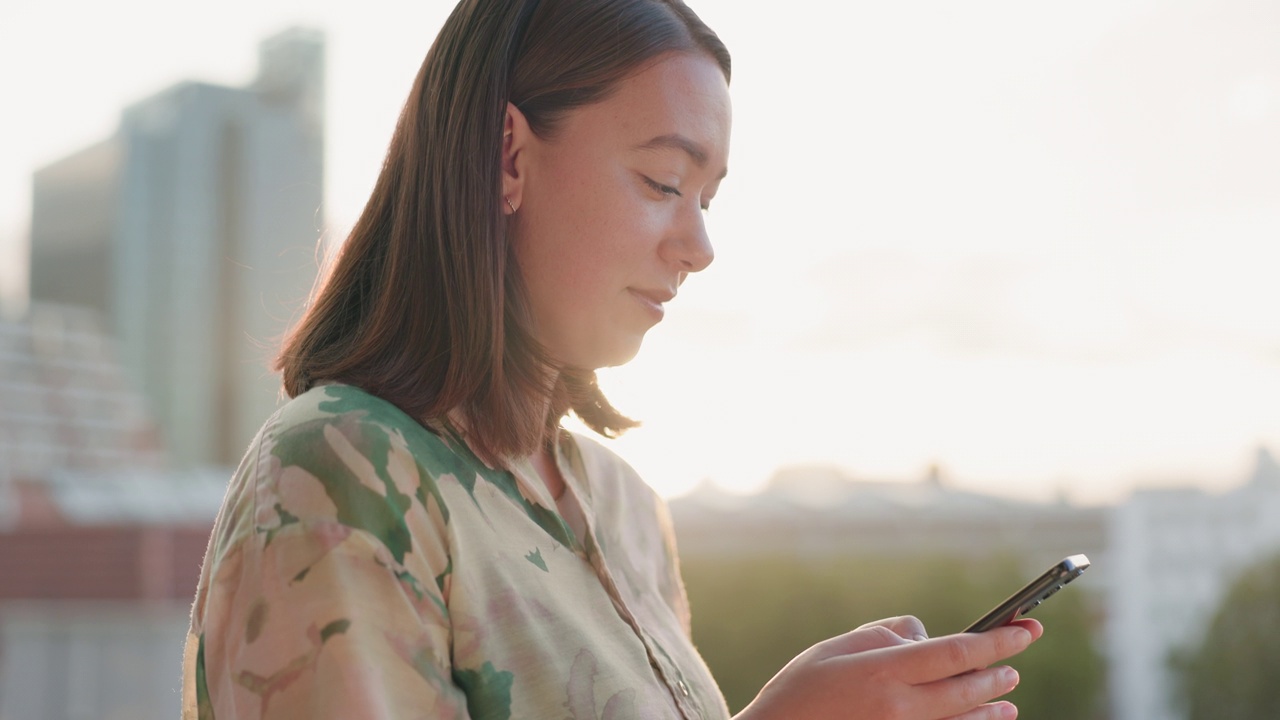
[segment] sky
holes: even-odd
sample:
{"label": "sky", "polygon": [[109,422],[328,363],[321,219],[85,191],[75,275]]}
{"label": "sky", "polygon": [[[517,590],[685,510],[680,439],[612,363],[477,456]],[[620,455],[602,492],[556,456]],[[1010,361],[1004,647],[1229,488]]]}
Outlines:
{"label": "sky", "polygon": [[[1067,5],[1004,0],[829,3],[805,0],[780,6],[737,0],[690,1],[733,52],[734,127],[729,173],[707,221],[718,256],[711,268],[689,280],[634,362],[600,374],[612,402],[645,424],[612,444],[664,496],[680,495],[704,480],[741,493],[759,489],[782,464],[833,464],[860,478],[911,481],[936,465],[954,486],[1033,499],[1064,497],[1086,503],[1113,501],[1140,487],[1171,484],[1223,489],[1244,479],[1257,446],[1280,447],[1280,43],[1280,4],[1239,0],[1085,0]],[[24,296],[31,171],[112,133],[123,107],[186,78],[240,86],[253,78],[258,41],[294,23],[321,28],[328,39],[325,235],[336,243],[355,220],[372,185],[412,78],[452,2],[237,0],[197,7],[151,0],[26,3],[0,11],[0,293],[11,313]]]}

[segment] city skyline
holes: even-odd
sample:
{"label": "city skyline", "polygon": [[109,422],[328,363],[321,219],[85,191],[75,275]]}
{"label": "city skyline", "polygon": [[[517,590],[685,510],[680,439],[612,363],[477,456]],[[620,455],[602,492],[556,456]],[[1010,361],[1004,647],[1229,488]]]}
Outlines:
{"label": "city skyline", "polygon": [[112,136],[35,173],[31,244],[31,303],[93,308],[110,335],[129,387],[142,391],[172,468],[234,467],[263,422],[278,406],[279,383],[267,368],[268,344],[285,333],[315,281],[315,208],[323,203],[324,41],[322,33],[296,27],[262,40],[256,77],[242,88],[182,81],[129,105]]}
{"label": "city skyline", "polygon": [[[613,444],[663,495],[680,495],[705,478],[740,491],[758,488],[778,465],[829,462],[863,477],[914,478],[937,462],[966,488],[1045,498],[1063,489],[1085,502],[1115,499],[1141,485],[1176,481],[1221,489],[1241,477],[1257,445],[1280,448],[1280,337],[1268,288],[1280,263],[1280,181],[1272,169],[1280,158],[1280,63],[1265,39],[1280,23],[1280,10],[1246,2],[1196,2],[1168,9],[1149,2],[1084,3],[1070,12],[991,1],[959,9],[937,2],[822,10],[829,18],[796,18],[797,32],[769,34],[770,16],[707,0],[690,3],[724,37],[734,55],[735,134],[729,176],[708,220],[720,257],[706,274],[692,278],[632,365],[601,374],[613,402],[646,424]],[[5,66],[20,67],[21,52],[48,62],[10,92],[24,112],[0,144],[0,295],[12,296],[24,225],[32,171],[108,133],[123,107],[176,81],[192,77],[235,85],[251,75],[252,46],[293,21],[322,27],[332,38],[324,216],[329,240],[338,240],[360,212],[413,74],[451,2],[410,9],[379,3],[360,10],[296,2],[233,4],[208,17],[135,0],[124,10],[87,7],[86,29],[69,28],[39,7],[9,25]],[[201,37],[171,37],[122,24],[125,16],[157,17],[156,28],[202,24]],[[85,106],[51,98],[46,83]]]}

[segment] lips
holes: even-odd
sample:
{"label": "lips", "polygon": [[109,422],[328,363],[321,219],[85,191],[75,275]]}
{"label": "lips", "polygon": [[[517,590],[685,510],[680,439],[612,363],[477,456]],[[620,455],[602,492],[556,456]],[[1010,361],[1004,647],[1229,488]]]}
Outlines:
{"label": "lips", "polygon": [[676,292],[667,289],[657,290],[635,289],[633,287],[632,292],[657,304],[663,304],[670,301],[675,298]]}
{"label": "lips", "polygon": [[629,288],[629,290],[640,302],[645,307],[660,320],[664,314],[663,304],[675,298],[676,292],[666,289],[651,289]]}

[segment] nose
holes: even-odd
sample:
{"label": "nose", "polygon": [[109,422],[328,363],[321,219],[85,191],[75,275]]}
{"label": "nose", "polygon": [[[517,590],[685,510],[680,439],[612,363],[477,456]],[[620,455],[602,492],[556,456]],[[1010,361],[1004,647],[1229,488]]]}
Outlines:
{"label": "nose", "polygon": [[695,206],[692,213],[688,213],[686,221],[681,224],[663,244],[663,258],[677,268],[682,274],[698,272],[709,266],[714,258],[714,251],[705,224],[704,212]]}

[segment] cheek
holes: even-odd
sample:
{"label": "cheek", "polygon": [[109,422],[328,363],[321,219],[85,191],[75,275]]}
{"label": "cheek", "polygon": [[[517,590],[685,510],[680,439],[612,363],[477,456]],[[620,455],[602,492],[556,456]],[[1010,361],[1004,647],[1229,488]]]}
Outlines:
{"label": "cheek", "polygon": [[[544,305],[560,306],[555,314],[591,314],[590,304],[605,301],[609,293],[622,293],[642,269],[647,255],[654,253],[671,205],[649,196],[633,171],[620,164],[585,163],[579,158],[558,158],[539,178],[536,206],[527,217],[524,242],[517,248],[527,286],[540,297]],[[571,303],[586,305],[570,312],[565,306]]]}
{"label": "cheek", "polygon": [[[637,262],[645,249],[645,239],[654,236],[661,221],[662,204],[645,197],[635,188],[629,173],[618,172],[614,174],[604,174],[576,187],[578,191],[563,199],[559,236],[554,242],[559,248],[560,257],[555,260],[577,268],[578,274],[615,276]],[[590,285],[591,277],[582,277],[577,282]]]}
{"label": "cheek", "polygon": [[607,295],[623,284],[621,277],[623,268],[617,251],[608,240],[596,232],[575,239],[571,247],[564,247],[562,252],[555,257],[547,258],[547,262],[555,267],[551,271],[559,287],[549,288],[550,293],[558,297],[570,315],[588,315],[607,299]]}

